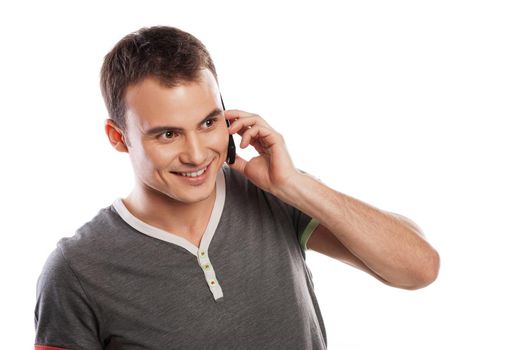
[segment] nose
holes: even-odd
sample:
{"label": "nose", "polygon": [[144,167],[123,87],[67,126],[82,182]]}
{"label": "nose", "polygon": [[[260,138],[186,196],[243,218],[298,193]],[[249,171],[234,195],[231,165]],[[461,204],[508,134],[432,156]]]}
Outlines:
{"label": "nose", "polygon": [[202,165],[206,161],[205,148],[204,139],[203,141],[202,136],[197,135],[193,133],[187,133],[185,137],[183,148],[179,156],[181,162],[183,163],[197,166],[198,165]]}

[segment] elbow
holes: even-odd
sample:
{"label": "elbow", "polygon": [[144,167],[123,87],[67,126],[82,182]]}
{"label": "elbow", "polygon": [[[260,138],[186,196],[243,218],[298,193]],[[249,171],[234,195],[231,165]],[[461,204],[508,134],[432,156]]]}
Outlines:
{"label": "elbow", "polygon": [[415,277],[410,285],[403,287],[405,289],[411,290],[415,290],[420,289],[426,287],[434,282],[437,278],[439,273],[440,265],[440,257],[438,253],[435,249],[431,248],[430,249],[420,263],[416,272]]}
{"label": "elbow", "polygon": [[417,290],[426,287],[434,282],[438,277],[440,265],[440,258],[438,252],[431,248],[422,259],[417,260],[413,267],[403,269],[402,278],[395,281],[380,279],[386,284],[393,287],[408,290]]}
{"label": "elbow", "polygon": [[439,274],[440,264],[440,257],[438,252],[434,248],[430,248],[430,253],[429,251],[427,261],[425,265],[422,283],[422,287],[428,286],[436,280]]}

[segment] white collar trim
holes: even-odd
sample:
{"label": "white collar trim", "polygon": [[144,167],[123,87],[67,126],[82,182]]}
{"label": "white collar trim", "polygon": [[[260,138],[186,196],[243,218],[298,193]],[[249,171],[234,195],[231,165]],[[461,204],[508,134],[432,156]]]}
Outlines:
{"label": "white collar trim", "polygon": [[142,233],[152,237],[158,239],[180,246],[184,248],[194,255],[198,257],[198,250],[203,251],[207,251],[218,225],[224,207],[226,192],[225,181],[222,167],[217,173],[216,184],[216,196],[214,206],[207,226],[200,243],[200,247],[196,247],[193,243],[182,237],[153,226],[142,221],[130,213],[123,203],[122,198],[117,198],[112,205],[124,221],[131,226]]}

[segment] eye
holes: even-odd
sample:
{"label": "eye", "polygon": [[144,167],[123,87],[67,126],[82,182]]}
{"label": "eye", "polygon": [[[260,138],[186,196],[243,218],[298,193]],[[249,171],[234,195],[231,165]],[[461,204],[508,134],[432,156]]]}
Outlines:
{"label": "eye", "polygon": [[212,127],[215,123],[217,119],[218,118],[210,118],[212,119],[208,119],[204,121],[202,125],[205,127],[203,128],[207,128],[207,129]]}
{"label": "eye", "polygon": [[177,135],[178,134],[171,130],[167,130],[160,134],[159,133],[159,138],[162,139],[171,139],[177,136]]}

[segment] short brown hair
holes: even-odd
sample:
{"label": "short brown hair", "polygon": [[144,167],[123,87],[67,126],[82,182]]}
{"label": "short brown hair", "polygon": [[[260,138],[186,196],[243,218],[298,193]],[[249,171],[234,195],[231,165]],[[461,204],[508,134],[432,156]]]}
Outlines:
{"label": "short brown hair", "polygon": [[214,64],[206,48],[201,41],[192,35],[177,28],[165,26],[156,26],[152,27],[145,27],[122,38],[105,57],[101,70],[100,84],[102,94],[110,117],[123,132],[127,131],[125,117],[126,112],[125,95],[127,88],[142,81],[148,77],[154,77],[163,85],[169,87],[179,86],[183,83],[199,81],[201,70],[206,68],[210,70],[218,83],[218,78]]}

